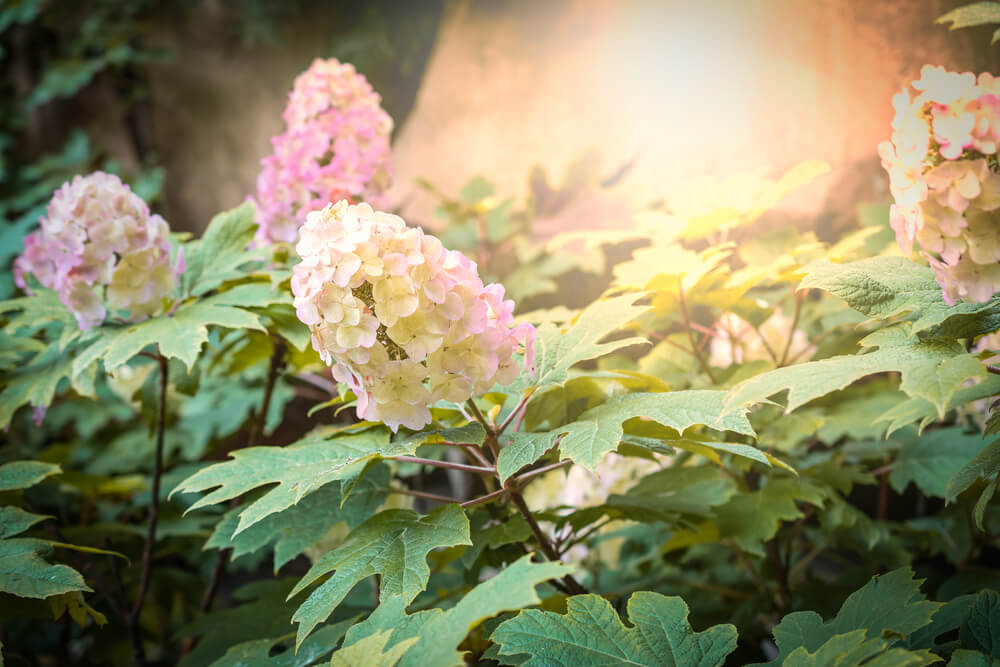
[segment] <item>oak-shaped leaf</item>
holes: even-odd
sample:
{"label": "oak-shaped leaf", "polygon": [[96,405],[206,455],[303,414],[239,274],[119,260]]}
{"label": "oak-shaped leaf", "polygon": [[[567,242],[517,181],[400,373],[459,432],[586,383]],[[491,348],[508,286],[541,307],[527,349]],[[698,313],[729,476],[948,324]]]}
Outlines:
{"label": "oak-shaped leaf", "polygon": [[534,587],[546,580],[558,579],[571,572],[573,568],[557,563],[532,563],[529,556],[524,556],[491,578],[479,584],[447,611],[435,608],[408,614],[404,610],[409,601],[401,595],[384,600],[368,618],[350,629],[343,644],[348,648],[373,635],[391,631],[387,649],[415,639],[418,640],[404,652],[397,663],[401,667],[459,667],[465,663],[457,648],[471,630],[487,619],[505,611],[518,610],[540,602]]}
{"label": "oak-shaped leaf", "polygon": [[499,625],[490,638],[500,645],[500,655],[530,655],[529,659],[522,663],[526,667],[537,667],[554,664],[591,665],[643,665],[663,667],[687,667],[720,665],[736,646],[737,629],[729,624],[713,626],[701,632],[694,632],[688,620],[688,607],[681,598],[664,596],[653,592],[642,591],[632,594],[627,607],[632,627],[625,626],[609,602],[600,596],[591,594],[574,596],[567,599],[567,614],[533,610],[526,610]]}
{"label": "oak-shaped leaf", "polygon": [[314,628],[331,614],[356,584],[373,575],[380,574],[380,600],[401,595],[408,604],[426,587],[431,572],[425,558],[435,548],[471,544],[468,518],[457,503],[440,506],[424,517],[410,510],[392,509],[376,514],[350,533],[343,545],[322,556],[296,585],[288,597],[294,596],[328,574],[328,578],[310,593],[294,614],[293,621],[299,623],[296,644],[300,644]]}
{"label": "oak-shaped leaf", "polygon": [[404,445],[389,442],[388,431],[377,427],[354,435],[325,431],[310,435],[288,447],[251,447],[233,451],[231,460],[207,466],[180,483],[170,494],[211,491],[191,504],[188,511],[230,500],[259,487],[277,484],[255,501],[241,509],[238,522],[232,534],[232,539],[263,519],[298,503],[309,494],[332,482],[357,478],[369,464],[382,458],[414,453],[415,444]]}
{"label": "oak-shaped leaf", "polygon": [[951,399],[967,381],[986,378],[986,367],[974,356],[965,352],[965,348],[958,341],[938,338],[918,341],[910,338],[905,324],[885,328],[867,336],[860,344],[868,348],[877,348],[862,354],[837,356],[776,369],[743,381],[732,388],[726,402],[728,409],[734,409],[760,401],[788,389],[787,412],[824,395],[844,388],[862,378],[879,373],[894,371],[902,374],[900,388],[911,397],[923,398],[935,406],[939,417],[943,417]]}
{"label": "oak-shaped leaf", "polygon": [[780,652],[780,656],[769,664],[776,665],[783,664],[801,647],[806,653],[815,654],[829,640],[856,630],[866,630],[866,638],[902,638],[930,623],[933,616],[944,605],[926,600],[919,589],[923,580],[914,579],[912,569],[900,568],[883,575],[874,577],[863,587],[849,596],[833,619],[824,623],[821,615],[811,611],[794,612],[785,616],[773,630],[774,637]]}

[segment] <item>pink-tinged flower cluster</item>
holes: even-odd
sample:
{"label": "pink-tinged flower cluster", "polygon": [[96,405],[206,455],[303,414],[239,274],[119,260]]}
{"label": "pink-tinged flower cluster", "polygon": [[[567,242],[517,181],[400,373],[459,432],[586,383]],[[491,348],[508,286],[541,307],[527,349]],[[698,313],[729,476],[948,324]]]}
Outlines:
{"label": "pink-tinged flower cluster", "polygon": [[169,226],[159,215],[151,215],[147,204],[116,176],[99,171],[85,176],[77,176],[56,190],[38,230],[26,236],[24,253],[14,261],[15,284],[27,290],[25,276],[32,273],[43,286],[57,291],[62,302],[75,316],[82,330],[102,323],[109,309],[128,311],[131,322],[145,319],[161,308],[164,299],[175,287],[178,275],[183,271],[183,257],[179,257],[176,269],[170,265]]}
{"label": "pink-tinged flower cluster", "polygon": [[308,213],[342,198],[368,202],[377,207],[386,206],[385,194],[391,183],[390,140],[393,121],[380,105],[380,97],[351,64],[343,64],[334,59],[324,60],[317,59],[308,70],[297,78],[283,117],[286,124],[285,132],[272,138],[274,153],[263,160],[257,183],[258,243],[293,242]]}
{"label": "pink-tinged flower cluster", "polygon": [[891,223],[903,252],[910,253],[915,240],[921,246],[950,305],[957,301],[984,302],[1000,289],[1000,167],[996,158],[1000,139],[1000,82],[990,74],[954,73],[939,67],[924,66],[920,80],[913,82],[914,95],[905,89],[893,97],[894,115],[892,140],[878,146],[882,162],[890,176],[890,187],[895,201],[891,213]]}
{"label": "pink-tinged flower cluster", "polygon": [[408,226],[398,216],[373,210],[368,204],[350,205],[343,200],[309,214],[299,233],[297,251],[302,261],[295,267],[291,284],[297,315],[311,329],[313,346],[327,364],[332,364],[334,377],[355,391],[359,418],[385,423],[395,431],[401,425],[417,430],[431,422],[429,406],[441,399],[458,404],[499,384],[509,384],[521,373],[513,353],[523,345],[525,369],[533,374],[535,329],[529,324],[513,325],[513,301],[504,300],[504,287],[497,284],[483,285],[474,262],[455,250],[446,250],[438,239]]}

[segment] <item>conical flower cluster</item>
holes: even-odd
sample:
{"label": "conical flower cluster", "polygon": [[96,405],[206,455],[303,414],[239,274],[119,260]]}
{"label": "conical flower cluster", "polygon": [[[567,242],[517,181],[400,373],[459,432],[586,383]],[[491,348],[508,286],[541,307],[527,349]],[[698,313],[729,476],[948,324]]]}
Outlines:
{"label": "conical flower cluster", "polygon": [[308,214],[296,247],[302,261],[295,267],[291,285],[299,319],[311,328],[313,346],[333,369],[334,378],[350,386],[357,397],[357,414],[362,419],[384,422],[395,431],[401,425],[417,430],[431,422],[429,406],[441,399],[459,403],[500,383],[509,384],[521,373],[513,352],[523,345],[525,369],[533,373],[535,329],[527,324],[513,326],[513,301],[505,300],[503,285],[483,285],[474,262],[459,252],[445,249],[438,239],[406,225],[399,216],[375,211],[367,204],[350,205],[344,200]]}
{"label": "conical flower cluster", "polygon": [[986,301],[1000,289],[1000,166],[996,155],[1000,142],[1000,83],[991,74],[953,73],[938,67],[924,66],[919,80],[914,82],[915,95],[904,89],[893,98],[895,114],[892,140],[878,146],[882,161],[890,176],[890,188],[895,200],[890,219],[901,249],[908,254],[915,240],[927,257],[948,303]]}
{"label": "conical flower cluster", "polygon": [[258,243],[293,242],[308,213],[342,197],[371,202],[375,206],[385,206],[385,192],[391,183],[390,140],[393,121],[380,105],[380,97],[351,64],[343,64],[334,59],[324,60],[317,59],[308,70],[297,78],[283,116],[286,124],[285,132],[272,138],[274,153],[262,160],[262,170],[258,177],[256,202],[259,220]]}
{"label": "conical flower cluster", "polygon": [[85,176],[77,176],[57,190],[49,204],[39,229],[26,237],[24,253],[14,262],[15,283],[26,289],[25,275],[32,274],[44,286],[57,291],[62,302],[75,316],[82,330],[102,323],[109,309],[128,311],[130,320],[135,321],[147,318],[161,308],[164,299],[175,287],[183,262],[180,257],[176,272],[170,264],[169,227],[159,215],[151,215],[147,204],[116,176],[99,171]]}

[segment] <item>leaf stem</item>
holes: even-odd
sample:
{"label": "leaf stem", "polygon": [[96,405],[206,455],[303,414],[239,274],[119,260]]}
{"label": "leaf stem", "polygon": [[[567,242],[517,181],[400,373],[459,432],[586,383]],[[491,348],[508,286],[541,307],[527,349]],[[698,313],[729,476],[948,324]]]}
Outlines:
{"label": "leaf stem", "polygon": [[526,393],[503,422],[497,428],[496,435],[501,435],[507,428],[515,418],[520,411],[525,407],[532,394],[533,393]]}
{"label": "leaf stem", "polygon": [[134,629],[132,633],[133,657],[138,665],[146,665],[144,650],[137,628],[149,585],[153,551],[155,544],[159,510],[159,499],[162,474],[168,380],[168,361],[163,355],[157,355],[156,359],[160,368],[159,400],[157,414],[156,439],[149,515],[147,525],[147,532],[143,549],[138,592],[130,616],[130,626]]}
{"label": "leaf stem", "polygon": [[[543,554],[548,561],[559,562],[559,555],[527,506],[521,493],[514,489],[509,489],[510,497],[516,507],[530,527]],[[568,574],[561,579],[571,595],[585,594],[589,592],[570,575]]]}
{"label": "leaf stem", "polygon": [[713,385],[718,384],[709,364],[705,358],[702,350],[697,343],[694,336],[692,325],[687,308],[683,287],[679,282],[678,287],[679,305],[681,310],[681,314],[693,353],[701,368],[706,374]]}
{"label": "leaf stem", "polygon": [[802,305],[809,290],[800,290],[795,293],[795,308],[789,332],[778,366],[782,367],[786,365],[788,361],[788,356],[792,345],[793,339],[801,314]]}
{"label": "leaf stem", "polygon": [[491,467],[475,466],[455,462],[438,460],[403,455],[401,456],[391,457],[391,460],[414,463],[436,467],[472,472],[480,474],[491,474],[495,473],[495,468]]}
{"label": "leaf stem", "polygon": [[551,471],[571,465],[573,463],[571,459],[566,459],[555,463],[551,464],[532,470],[526,472],[515,478],[516,483],[520,485],[532,478],[546,473]]}
{"label": "leaf stem", "polygon": [[447,503],[456,503],[460,502],[458,499],[442,495],[405,488],[392,488],[390,492],[403,495],[431,500]]}

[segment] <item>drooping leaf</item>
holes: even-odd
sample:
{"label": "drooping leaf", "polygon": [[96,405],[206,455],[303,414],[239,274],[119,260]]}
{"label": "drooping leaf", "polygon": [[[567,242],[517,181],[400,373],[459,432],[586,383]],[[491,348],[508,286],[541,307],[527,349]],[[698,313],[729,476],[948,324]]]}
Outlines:
{"label": "drooping leaf", "polygon": [[520,609],[540,602],[535,590],[536,586],[546,580],[558,579],[571,572],[573,568],[557,563],[532,563],[529,556],[524,556],[488,580],[479,584],[447,612],[436,608],[411,614],[405,614],[406,598],[396,597],[383,601],[367,620],[350,629],[343,645],[349,646],[372,634],[391,631],[390,647],[413,638],[420,640],[407,650],[399,663],[400,667],[459,667],[464,664],[461,653],[455,650],[470,631],[485,620],[502,612]]}
{"label": "drooping leaf", "polygon": [[300,644],[318,624],[328,617],[357,583],[375,574],[381,574],[380,597],[385,598],[399,595],[410,601],[425,588],[430,574],[426,561],[427,554],[435,548],[471,544],[468,519],[458,504],[447,504],[422,517],[409,510],[386,510],[377,514],[352,531],[343,545],[321,557],[293,589],[289,596],[294,596],[319,579],[332,572],[331,576],[312,592],[299,607],[292,619],[299,624],[296,644]]}
{"label": "drooping leaf", "polygon": [[59,465],[37,461],[15,461],[0,465],[0,491],[16,490],[30,487],[53,475],[59,474],[61,470]]}
{"label": "drooping leaf", "polygon": [[181,482],[170,494],[212,490],[190,506],[187,511],[223,502],[265,485],[278,484],[239,513],[239,522],[233,533],[234,537],[266,517],[295,505],[310,493],[333,481],[356,478],[370,462],[387,457],[413,453],[413,448],[390,443],[385,429],[371,429],[358,434],[322,433],[307,437],[295,444],[285,447],[254,447],[234,450],[232,460],[208,466]]}
{"label": "drooping leaf", "polygon": [[48,517],[24,511],[18,507],[8,506],[0,506],[0,539],[11,537],[20,533]]}
{"label": "drooping leaf", "polygon": [[924,432],[922,435],[906,439],[895,460],[889,479],[893,489],[901,494],[911,481],[929,496],[946,497],[950,479],[968,465],[972,465],[983,447],[982,438],[977,434],[964,433],[960,426]]}
{"label": "drooping leaf", "polygon": [[731,625],[717,625],[696,633],[688,622],[688,607],[681,598],[641,591],[633,594],[628,603],[628,615],[634,627],[625,627],[609,602],[597,595],[579,595],[568,598],[566,615],[528,609],[501,624],[491,635],[491,639],[500,645],[500,655],[531,655],[530,659],[522,664],[526,667],[539,667],[552,664],[595,665],[703,666],[720,665],[736,646],[736,628]]}
{"label": "drooping leaf", "polygon": [[812,400],[841,389],[864,377],[883,372],[896,371],[902,374],[901,389],[909,395],[925,399],[935,406],[942,417],[952,397],[970,380],[984,378],[987,374],[984,365],[954,340],[938,339],[910,341],[903,324],[875,332],[862,341],[863,346],[878,348],[865,354],[839,356],[780,368],[760,374],[733,387],[725,403],[729,409],[761,401],[784,390],[788,390],[788,412]]}
{"label": "drooping leaf", "polygon": [[343,498],[342,489],[343,481],[335,481],[320,488],[284,510],[267,516],[233,537],[240,520],[241,508],[231,509],[219,523],[204,548],[232,549],[232,559],[257,551],[262,548],[273,545],[275,571],[302,552],[315,544],[335,525],[344,521],[351,530],[370,517],[388,495],[389,470],[383,465],[366,472],[347,498]]}
{"label": "drooping leaf", "polygon": [[[746,415],[747,409],[724,412],[725,391],[691,390],[675,392],[626,394],[612,399],[583,413],[574,422],[545,433],[517,433],[507,436],[498,463],[498,472],[504,481],[523,467],[531,464],[555,444],[557,439],[562,436],[559,446],[563,456],[593,471],[607,453],[617,448],[623,436],[622,422],[638,417],[644,417],[680,432],[694,425],[704,425],[719,431],[732,431],[746,435],[755,435]],[[760,461],[770,464],[764,455],[760,453]],[[748,455],[742,450],[736,450],[741,455]]]}
{"label": "drooping leaf", "polygon": [[865,630],[869,638],[883,637],[887,631],[901,638],[928,624],[942,604],[927,601],[919,589],[923,580],[915,580],[910,568],[900,568],[883,575],[874,577],[863,587],[849,596],[833,620],[824,623],[819,614],[809,611],[787,614],[772,632],[782,655],[770,664],[784,664],[790,655],[800,647],[809,653],[815,653],[827,642],[837,636],[857,630]]}

